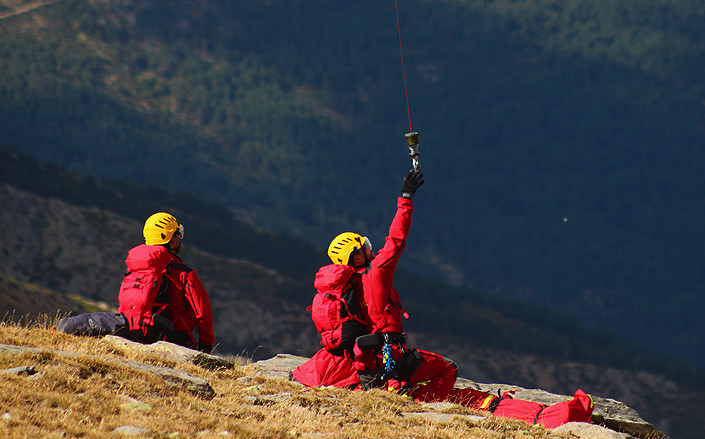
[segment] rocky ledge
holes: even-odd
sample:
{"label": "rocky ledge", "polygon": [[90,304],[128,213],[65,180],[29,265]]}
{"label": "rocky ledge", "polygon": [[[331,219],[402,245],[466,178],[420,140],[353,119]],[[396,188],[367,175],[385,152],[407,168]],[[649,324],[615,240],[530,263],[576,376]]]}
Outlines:
{"label": "rocky ledge", "polygon": [[[571,433],[573,437],[580,439],[602,439],[657,438],[663,436],[653,426],[641,418],[637,412],[619,401],[593,396],[594,408],[592,423],[568,423],[553,430],[557,433]],[[124,349],[146,351],[174,362],[190,362],[205,368],[231,368],[235,364],[219,356],[205,354],[166,342],[160,342],[150,345],[141,345],[116,336],[106,336],[102,341]],[[216,393],[206,380],[171,368],[148,365],[128,360],[112,359],[133,368],[147,371],[156,375],[168,383],[198,394],[206,398],[212,398]],[[457,388],[471,388],[494,394],[515,390],[515,397],[544,404],[550,404],[571,399],[569,396],[553,394],[539,389],[526,389],[508,384],[485,384],[459,378],[456,383]],[[308,358],[287,354],[279,354],[271,358],[254,363],[255,375],[268,378],[289,380],[289,373]],[[447,413],[455,404],[442,402],[422,404],[423,411],[406,415],[417,416],[441,422],[451,417],[461,416],[474,423],[483,420],[484,416]],[[42,373],[32,365],[0,370],[1,373],[31,376]],[[29,351],[40,351],[40,349],[10,345],[0,345],[0,351],[19,354]],[[77,354],[55,350],[57,356],[72,356]],[[289,398],[290,394],[268,395],[267,398]],[[260,405],[267,402],[253,400],[251,404]]]}
{"label": "rocky ledge", "polygon": [[[657,438],[663,436],[654,426],[647,422],[633,409],[618,401],[591,395],[594,402],[594,409],[592,419],[592,424],[580,423],[568,423],[553,430],[557,432],[570,432],[578,438],[583,439],[590,439]],[[536,402],[548,405],[571,399],[571,396],[553,394],[539,389],[526,389],[515,385],[494,383],[490,384],[478,383],[459,377],[456,383],[456,388],[470,388],[494,394],[500,394],[506,391],[515,391],[515,398]],[[287,354],[279,354],[272,358],[254,363],[260,375],[272,378],[289,379],[289,372],[305,362],[308,358]],[[451,415],[441,412],[454,404],[446,403],[428,403],[423,405],[428,411],[417,415],[440,420],[449,416],[463,416],[474,417],[466,415]]]}

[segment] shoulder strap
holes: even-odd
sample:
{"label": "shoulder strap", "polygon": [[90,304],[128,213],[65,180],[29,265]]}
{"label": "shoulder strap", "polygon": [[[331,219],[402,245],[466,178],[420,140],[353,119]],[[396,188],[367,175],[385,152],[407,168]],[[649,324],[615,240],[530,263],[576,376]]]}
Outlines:
{"label": "shoulder strap", "polygon": [[178,262],[173,262],[169,264],[166,267],[163,272],[165,278],[172,282],[178,287],[182,289],[185,287],[178,279],[171,275],[170,269],[173,268],[189,273],[193,271],[193,269],[185,264]]}
{"label": "shoulder strap", "polygon": [[[187,273],[194,271],[192,268],[187,265],[180,262],[172,262],[168,264],[163,273],[165,278],[174,283],[178,287],[183,290],[184,286],[180,281],[170,274],[170,269],[173,268],[183,271]],[[192,343],[198,343],[194,336],[190,331],[186,331]],[[183,322],[183,316],[177,312],[174,320]]]}
{"label": "shoulder strap", "polygon": [[[357,295],[357,290],[355,289],[355,285],[352,281],[348,283],[349,288],[336,300],[339,300],[346,311],[348,315],[348,319],[354,320],[367,326],[372,326],[370,322],[366,322],[360,312],[358,300]],[[348,306],[348,301],[342,297],[348,294],[348,299],[351,299],[355,301],[354,306]],[[351,307],[353,308],[351,311]]]}
{"label": "shoulder strap", "polygon": [[188,273],[192,271],[193,271],[193,269],[187,265],[182,263],[176,262],[172,262],[166,267],[169,268],[175,268],[184,271]]}

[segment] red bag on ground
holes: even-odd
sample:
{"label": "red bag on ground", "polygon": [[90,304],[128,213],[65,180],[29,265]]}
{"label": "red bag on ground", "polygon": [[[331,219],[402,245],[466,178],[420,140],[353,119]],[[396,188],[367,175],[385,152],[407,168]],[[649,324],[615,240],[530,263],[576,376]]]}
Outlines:
{"label": "red bag on ground", "polygon": [[495,416],[520,420],[530,424],[536,424],[537,416],[546,406],[542,404],[530,401],[522,400],[518,399],[502,398],[493,414]]}
{"label": "red bag on ground", "polygon": [[538,422],[548,428],[554,428],[559,426],[568,422],[590,422],[593,409],[593,401],[587,394],[578,388],[572,400],[557,403],[545,408],[538,416]]}
{"label": "red bag on ground", "polygon": [[520,420],[530,424],[541,424],[550,429],[555,428],[569,422],[590,422],[593,409],[593,401],[586,393],[579,389],[572,400],[559,402],[549,406],[535,402],[505,397],[501,398],[493,394],[472,389],[454,389],[446,400],[475,410],[488,411],[495,416]]}

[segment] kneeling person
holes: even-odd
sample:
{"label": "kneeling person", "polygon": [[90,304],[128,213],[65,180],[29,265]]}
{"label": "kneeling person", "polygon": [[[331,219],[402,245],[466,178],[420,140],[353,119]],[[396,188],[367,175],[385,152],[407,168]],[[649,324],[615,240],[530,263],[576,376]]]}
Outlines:
{"label": "kneeling person", "polygon": [[[401,316],[406,314],[401,305],[399,294],[392,286],[396,266],[406,245],[406,240],[410,229],[414,194],[424,182],[423,175],[411,170],[404,179],[401,194],[397,199],[397,210],[382,248],[377,254],[373,253],[370,241],[357,233],[345,232],[334,238],[327,252],[333,263],[320,268],[314,284],[318,292],[317,297],[328,297],[337,300],[341,307],[339,317],[351,323],[347,328],[332,321],[328,328],[318,323],[316,312],[316,298],[312,307],[312,316],[321,335],[324,347],[310,360],[292,372],[293,378],[306,385],[332,385],[340,387],[359,385],[364,389],[375,387],[387,387],[409,395],[419,401],[443,401],[453,389],[457,374],[457,365],[438,354],[407,347]],[[339,343],[343,352],[332,349],[335,343]],[[324,315],[336,315],[324,311]]]}

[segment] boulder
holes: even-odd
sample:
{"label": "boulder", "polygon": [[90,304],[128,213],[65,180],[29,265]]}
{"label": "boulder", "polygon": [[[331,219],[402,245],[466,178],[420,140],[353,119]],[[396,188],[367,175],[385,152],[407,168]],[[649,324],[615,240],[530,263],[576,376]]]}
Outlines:
{"label": "boulder", "polygon": [[189,362],[209,370],[222,369],[230,369],[234,367],[233,362],[219,356],[208,354],[169,342],[161,341],[151,344],[142,344],[134,342],[118,336],[108,335],[101,339],[101,343],[107,344],[111,346],[135,352],[148,353],[153,354],[178,363]]}
{"label": "boulder", "polygon": [[[50,350],[51,354],[61,357],[74,357],[79,356],[98,359],[109,362],[120,364],[136,370],[142,370],[156,375],[160,377],[166,382],[170,384],[175,385],[201,396],[209,399],[215,396],[215,393],[211,386],[202,378],[192,376],[184,372],[171,368],[150,365],[134,361],[117,359],[106,356],[78,354],[71,352],[56,350]],[[0,352],[6,352],[14,354],[22,354],[26,352],[30,352],[36,354],[47,353],[48,349],[42,349],[29,347],[0,344]]]}

